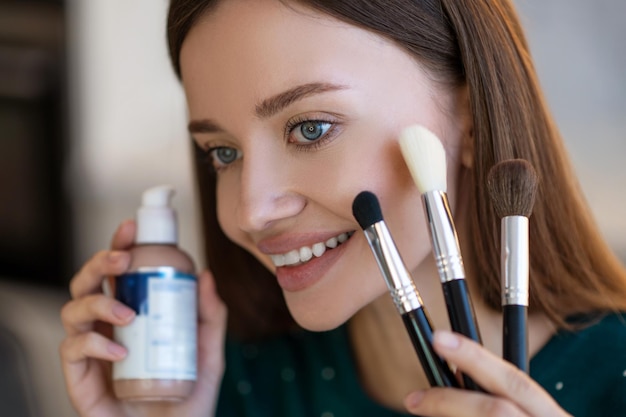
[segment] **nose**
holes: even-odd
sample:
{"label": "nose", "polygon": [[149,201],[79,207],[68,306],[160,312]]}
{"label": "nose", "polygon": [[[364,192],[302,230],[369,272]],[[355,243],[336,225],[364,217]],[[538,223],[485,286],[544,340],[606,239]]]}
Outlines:
{"label": "nose", "polygon": [[293,218],[301,212],[306,205],[306,198],[296,190],[294,176],[298,174],[292,170],[295,168],[280,156],[280,151],[274,152],[267,148],[244,154],[243,163],[240,180],[240,196],[237,208],[237,216],[240,229],[246,232],[257,232],[265,230],[282,220]]}

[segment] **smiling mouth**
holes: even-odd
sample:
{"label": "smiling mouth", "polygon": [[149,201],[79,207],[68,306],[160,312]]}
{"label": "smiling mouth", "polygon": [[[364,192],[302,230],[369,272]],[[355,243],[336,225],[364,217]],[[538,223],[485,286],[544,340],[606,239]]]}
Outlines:
{"label": "smiling mouth", "polygon": [[315,258],[321,257],[327,250],[331,250],[345,242],[354,234],[354,231],[342,233],[323,242],[319,242],[309,246],[304,246],[298,249],[293,250],[283,254],[269,255],[275,267],[289,267],[304,264]]}

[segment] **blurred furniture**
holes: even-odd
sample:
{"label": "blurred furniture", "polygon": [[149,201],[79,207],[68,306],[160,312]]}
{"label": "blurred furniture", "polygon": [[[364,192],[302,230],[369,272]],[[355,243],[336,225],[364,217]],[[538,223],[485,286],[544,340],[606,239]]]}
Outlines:
{"label": "blurred furniture", "polygon": [[69,198],[64,186],[64,173],[68,150],[66,114],[65,45],[63,2],[58,0],[22,1],[0,0],[0,274],[34,282],[42,282],[60,287],[66,285],[71,266],[72,236]]}
{"label": "blurred furniture", "polygon": [[59,310],[68,297],[66,289],[71,267],[72,246],[69,201],[64,185],[64,174],[68,144],[66,123],[65,26],[64,0],[0,0],[0,417],[76,417],[70,406],[62,376],[58,350],[64,333],[59,316]]}

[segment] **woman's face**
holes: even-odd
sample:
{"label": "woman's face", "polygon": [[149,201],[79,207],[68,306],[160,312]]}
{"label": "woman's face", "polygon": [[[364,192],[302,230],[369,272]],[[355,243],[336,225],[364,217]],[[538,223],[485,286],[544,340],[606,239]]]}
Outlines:
{"label": "woman's face", "polygon": [[401,49],[381,37],[297,5],[286,6],[275,0],[225,1],[196,23],[184,42],[181,54],[182,77],[190,113],[190,129],[196,142],[208,152],[218,172],[217,202],[219,224],[229,238],[250,252],[275,273],[293,317],[303,326],[316,331],[338,326],[364,306],[387,291],[366,239],[352,214],[352,200],[363,189],[377,194],[387,223],[409,269],[413,271],[432,254],[419,194],[402,159],[397,140],[400,130],[417,122],[436,132],[448,149],[449,191],[453,191],[461,138],[465,132],[462,94],[444,91],[429,79],[420,65]]}

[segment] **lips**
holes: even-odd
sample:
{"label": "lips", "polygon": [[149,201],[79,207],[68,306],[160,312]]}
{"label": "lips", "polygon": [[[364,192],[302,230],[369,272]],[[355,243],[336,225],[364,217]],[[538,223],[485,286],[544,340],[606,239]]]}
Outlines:
{"label": "lips", "polygon": [[[282,253],[269,254],[276,267],[276,275],[278,283],[284,291],[291,292],[300,291],[311,286],[324,276],[324,275],[340,257],[349,245],[354,231],[340,233],[317,243],[302,245],[296,249],[292,249]],[[319,246],[324,245],[323,251]],[[266,243],[265,248],[270,245]],[[314,249],[318,254],[313,253]]]}

